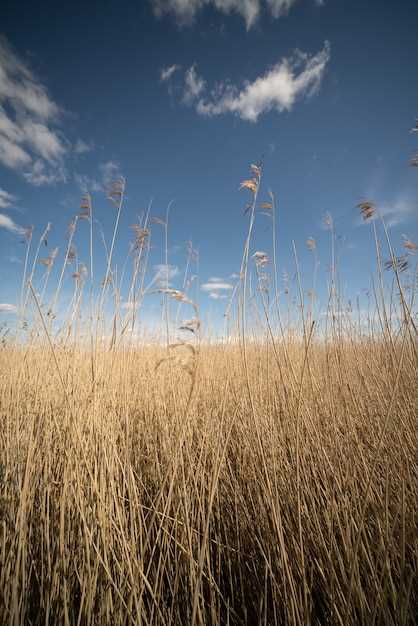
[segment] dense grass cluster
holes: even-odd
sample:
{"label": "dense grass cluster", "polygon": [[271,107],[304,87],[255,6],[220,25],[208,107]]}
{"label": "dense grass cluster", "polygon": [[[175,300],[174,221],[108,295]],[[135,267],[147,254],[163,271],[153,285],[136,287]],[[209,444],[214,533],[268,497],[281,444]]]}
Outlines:
{"label": "dense grass cluster", "polygon": [[[115,286],[111,267],[114,238],[109,249],[106,276],[94,305],[91,293],[88,310],[96,312],[96,322],[88,315],[82,341],[73,332],[81,310],[77,289],[66,330],[55,333],[44,293],[33,288],[33,273],[27,272],[20,302],[23,310],[33,303],[33,326],[24,343],[19,328],[15,340],[4,341],[0,355],[0,624],[148,625],[241,624],[414,624],[418,603],[418,427],[418,345],[413,312],[414,299],[403,289],[401,269],[388,240],[391,275],[394,287],[389,303],[383,290],[381,246],[374,228],[378,266],[373,317],[358,325],[344,321],[336,288],[336,268],[332,266],[326,322],[317,330],[312,295],[301,294],[299,333],[285,327],[275,299],[266,286],[267,254],[255,256],[254,280],[258,285],[258,328],[254,330],[248,299],[255,300],[249,282],[251,241],[262,171],[254,165],[253,178],[242,185],[252,193],[248,232],[235,299],[236,325],[229,341],[209,343],[205,338],[197,306],[187,292],[162,285],[161,295],[194,310],[194,317],[183,324],[184,339],[170,346],[143,341],[140,347],[129,331],[134,322],[115,313],[108,335],[101,330],[107,289]],[[148,225],[141,223],[133,255],[133,280],[128,298],[135,303],[142,298],[141,280]],[[120,183],[113,190],[119,218],[123,189]],[[361,210],[366,220],[375,217],[371,203]],[[393,314],[393,293],[398,289],[397,316]],[[90,203],[83,201],[85,214],[92,224]],[[273,197],[263,209],[275,211]]]}

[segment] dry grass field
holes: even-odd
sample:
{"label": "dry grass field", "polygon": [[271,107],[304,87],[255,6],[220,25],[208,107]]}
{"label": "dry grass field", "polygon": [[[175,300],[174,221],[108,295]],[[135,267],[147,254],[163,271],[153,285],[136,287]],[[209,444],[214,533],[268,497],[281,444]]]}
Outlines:
{"label": "dry grass field", "polygon": [[[85,321],[87,341],[78,338],[73,315],[61,335],[53,332],[42,289],[33,289],[35,276],[26,262],[21,303],[33,312],[30,327],[13,339],[4,338],[0,353],[0,623],[16,626],[27,624],[103,625],[338,624],[408,625],[416,623],[418,600],[418,347],[413,298],[403,287],[402,265],[383,235],[379,242],[376,233],[377,267],[374,312],[365,325],[349,322],[335,311],[341,308],[336,291],[337,276],[331,276],[330,303],[325,322],[319,324],[308,301],[297,308],[300,320],[297,333],[279,323],[263,288],[258,295],[258,318],[253,314],[249,276],[253,269],[250,251],[261,173],[255,169],[251,180],[244,182],[252,197],[235,310],[236,332],[229,342],[209,341],[191,295],[168,288],[161,290],[167,304],[195,309],[182,340],[136,344],[130,337],[119,310],[106,335]],[[141,223],[136,230],[130,299],[141,297],[141,280],[150,224]],[[119,184],[112,191],[118,213],[104,282],[95,304],[101,311],[114,286],[112,256],[124,190]],[[264,286],[267,258],[256,257],[255,280]],[[388,245],[389,271],[384,274],[379,250]],[[76,230],[73,226],[60,280],[62,283]],[[363,219],[373,218],[374,206],[361,208]],[[84,199],[82,209],[91,225],[91,205]],[[393,286],[390,294],[383,293],[383,275]],[[413,269],[413,245],[410,241],[407,261]],[[61,282],[52,296],[52,311],[60,294]],[[73,308],[81,306],[76,287]],[[275,248],[272,273],[277,274]]]}

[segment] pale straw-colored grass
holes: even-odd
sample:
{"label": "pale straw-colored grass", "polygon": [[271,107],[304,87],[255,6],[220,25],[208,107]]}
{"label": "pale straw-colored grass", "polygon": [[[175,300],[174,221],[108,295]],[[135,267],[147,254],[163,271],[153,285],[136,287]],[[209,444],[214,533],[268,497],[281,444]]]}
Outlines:
{"label": "pale straw-colored grass", "polygon": [[[292,245],[296,271],[295,286],[286,274],[284,294],[279,293],[280,264],[276,247],[276,205],[274,195],[260,206],[273,221],[272,255],[251,248],[262,171],[260,166],[251,166],[252,178],[241,185],[252,196],[248,208],[248,227],[238,282],[227,305],[228,341],[209,341],[193,294],[190,263],[199,259],[189,254],[181,291],[145,278],[153,218],[148,213],[133,229],[132,278],[127,290],[128,312],[120,310],[120,291],[112,261],[123,202],[125,180],[110,188],[117,212],[103,280],[97,294],[80,269],[66,270],[76,223],[48,310],[46,286],[40,297],[33,285],[39,249],[51,229],[44,231],[31,267],[28,237],[18,330],[14,339],[3,336],[0,353],[0,624],[103,625],[339,624],[414,625],[418,603],[418,359],[413,290],[408,290],[403,278],[411,271],[416,245],[406,236],[403,243],[408,266],[403,274],[387,237],[391,290],[387,293],[374,205],[365,200],[358,206],[365,221],[372,220],[377,263],[373,305],[365,314],[342,315],[334,225],[327,217],[332,261],[325,317],[318,311],[315,290],[319,280],[316,241],[310,238],[307,245],[314,257],[313,278],[302,278],[296,245]],[[141,304],[152,287],[163,298],[162,335],[156,340],[135,339]],[[53,316],[68,270],[77,277],[72,307],[66,322],[57,326]],[[79,321],[84,283],[91,289],[83,328]],[[104,302],[114,296],[114,313],[105,332]],[[90,264],[93,268],[91,199],[83,208],[90,225]],[[168,277],[168,227],[164,221],[164,260]],[[172,328],[168,305],[176,307],[177,330]],[[303,282],[313,282],[305,303]],[[290,289],[294,290],[296,305],[292,314]],[[30,324],[24,319],[28,311],[34,312]]]}

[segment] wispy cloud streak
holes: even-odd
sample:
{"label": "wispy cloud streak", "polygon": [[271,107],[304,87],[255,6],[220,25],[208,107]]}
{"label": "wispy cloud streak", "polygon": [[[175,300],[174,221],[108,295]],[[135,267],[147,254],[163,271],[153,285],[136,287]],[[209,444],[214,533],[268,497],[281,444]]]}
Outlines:
{"label": "wispy cloud streak", "polygon": [[12,206],[16,199],[14,196],[5,190],[1,188],[0,189],[0,208],[6,208]]}
{"label": "wispy cloud streak", "polygon": [[13,221],[10,217],[4,214],[0,213],[0,228],[3,228],[13,233],[17,234],[22,235],[25,233],[25,229],[20,226]]}
{"label": "wispy cloud streak", "polygon": [[168,15],[173,15],[178,24],[183,26],[192,24],[198,13],[205,8],[210,6],[220,12],[227,15],[233,13],[237,14],[243,18],[245,22],[247,30],[251,29],[257,21],[263,7],[275,18],[281,17],[287,14],[292,7],[299,0],[267,0],[263,1],[259,0],[151,0],[153,6],[154,12],[157,16]]}
{"label": "wispy cloud streak", "polygon": [[15,305],[7,303],[0,303],[0,312],[4,313],[17,314],[17,308]]}
{"label": "wispy cloud streak", "polygon": [[230,113],[237,115],[245,121],[257,122],[260,116],[273,110],[279,113],[291,110],[298,99],[311,97],[318,92],[327,66],[330,59],[330,42],[325,42],[323,49],[314,55],[309,55],[300,51],[296,51],[292,58],[284,58],[261,76],[252,81],[245,81],[242,87],[237,87],[228,82],[217,84],[208,94],[205,81],[198,73],[195,64],[184,73],[184,89],[183,102],[194,107],[199,114],[207,116],[215,116]]}

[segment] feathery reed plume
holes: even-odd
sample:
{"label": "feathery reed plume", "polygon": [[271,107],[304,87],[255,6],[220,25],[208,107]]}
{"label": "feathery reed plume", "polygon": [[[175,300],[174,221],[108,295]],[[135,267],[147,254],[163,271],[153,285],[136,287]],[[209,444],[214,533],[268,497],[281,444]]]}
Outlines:
{"label": "feathery reed plume", "polygon": [[41,237],[41,240],[45,247],[49,246],[48,245],[48,236],[52,228],[52,223],[48,222],[45,230]]}
{"label": "feathery reed plume", "polygon": [[58,253],[58,247],[57,247],[52,250],[50,254],[47,258],[43,258],[39,259],[39,263],[43,265],[49,269],[49,271],[52,267],[54,263],[56,257]]}
{"label": "feathery reed plume", "polygon": [[414,254],[418,249],[418,245],[410,240],[406,235],[401,235],[404,240],[403,246],[407,251],[408,254]]}
{"label": "feathery reed plume", "polygon": [[374,217],[376,213],[376,207],[374,203],[370,201],[366,200],[364,200],[357,204],[355,207],[360,209],[360,212],[364,221],[368,221]]}
{"label": "feathery reed plume", "polygon": [[330,213],[328,212],[327,212],[324,217],[324,218],[323,222],[326,229],[332,230],[333,228],[333,219]]}
{"label": "feathery reed plume", "polygon": [[144,294],[144,284],[150,248],[151,230],[149,227],[149,219],[151,207],[151,202],[148,207],[143,216],[139,217],[139,222],[130,226],[134,233],[134,241],[131,247],[133,253],[133,270],[126,305],[129,310],[128,314],[121,331],[121,337],[130,326],[130,336],[132,340],[139,308]]}
{"label": "feathery reed plume", "polygon": [[125,180],[123,177],[119,177],[119,178],[112,182],[110,186],[107,191],[107,198],[114,204],[117,209],[120,204],[124,194],[125,186]]}
{"label": "feathery reed plume", "polygon": [[248,189],[255,195],[257,191],[260,180],[261,174],[261,169],[259,166],[252,164],[250,168],[253,174],[253,178],[242,181],[240,185],[239,189],[244,189],[242,188]]}
{"label": "feathery reed plume", "polygon": [[[174,344],[168,343],[167,348],[168,355],[158,360],[155,368],[155,372],[164,362],[171,361],[180,366],[189,375],[191,382],[189,391],[185,407],[185,416],[188,414],[194,394],[197,380],[198,363],[198,359],[200,351],[200,337],[196,336],[197,342],[196,348],[189,342],[182,341]],[[167,296],[179,302],[191,305],[195,312],[195,318],[186,322],[183,326],[183,330],[187,330],[196,335],[200,329],[200,325],[199,310],[197,304],[187,297],[185,293],[179,290],[167,288],[161,291]],[[177,355],[171,355],[170,351],[179,349],[181,348],[187,352],[181,356]]]}
{"label": "feathery reed plume", "polygon": [[316,249],[316,242],[314,238],[310,237],[309,237],[306,242],[307,247],[309,251],[315,251]]}
{"label": "feathery reed plume", "polygon": [[29,243],[32,239],[34,228],[34,227],[32,224],[31,226],[23,228],[22,234],[24,238],[22,242],[23,243]]}
{"label": "feathery reed plume", "polygon": [[268,254],[262,251],[257,251],[252,255],[254,259],[257,266],[262,267],[266,266],[269,262]]}
{"label": "feathery reed plume", "polygon": [[113,281],[113,278],[112,271],[110,271],[107,277],[104,277],[101,282],[101,286],[103,287],[111,285]]}
{"label": "feathery reed plume", "polygon": [[46,271],[44,284],[40,298],[41,307],[44,301],[44,298],[52,268],[53,268],[54,262],[57,256],[58,252],[58,246],[51,251],[50,255],[46,258],[40,258],[39,263],[47,268]]}
{"label": "feathery reed plume", "polygon": [[67,262],[66,260],[67,265],[71,265],[76,259],[77,257],[77,253],[76,249],[74,245],[70,245],[70,247],[67,256]]}
{"label": "feathery reed plume", "polygon": [[260,205],[260,214],[264,215],[272,219],[274,218],[274,207],[272,202],[262,202]]}
{"label": "feathery reed plume", "polygon": [[[186,243],[186,263],[183,277],[182,286],[182,290],[185,294],[189,290],[194,280],[196,280],[197,276],[193,275],[189,277],[189,273],[190,267],[192,263],[198,264],[199,260],[199,255],[198,251],[194,249],[192,240],[188,240]],[[179,302],[175,318],[175,326],[178,327],[178,322],[180,315],[182,304],[183,303]]]}
{"label": "feathery reed plume", "polygon": [[133,250],[138,251],[145,247],[148,243],[150,232],[148,228],[143,228],[138,224],[131,224],[131,228],[134,232],[134,239]]}
{"label": "feathery reed plume", "polygon": [[157,292],[165,294],[175,300],[183,303],[190,304],[197,312],[197,305],[191,300],[181,291],[176,289],[170,288],[162,288],[157,290]]}
{"label": "feathery reed plume", "polygon": [[261,168],[259,165],[251,164],[250,168],[257,180],[259,180],[261,176]]}
{"label": "feathery reed plume", "polygon": [[241,189],[245,188],[250,190],[253,194],[255,194],[257,190],[257,182],[254,178],[249,180],[244,180],[240,185],[239,189]]}
{"label": "feathery reed plume", "polygon": [[200,329],[200,320],[197,318],[193,318],[188,320],[184,320],[179,328],[179,330],[188,331],[194,333],[192,334],[196,333],[196,331]]}
{"label": "feathery reed plume", "polygon": [[34,226],[24,228],[23,233],[22,232],[24,238],[22,243],[26,243],[26,248],[22,281],[20,291],[20,304],[19,308],[20,318],[20,327],[23,327],[24,319],[23,321],[24,309],[24,293],[28,263],[31,245],[33,236]]}
{"label": "feathery reed plume", "polygon": [[267,294],[269,293],[270,283],[270,279],[269,275],[265,272],[263,272],[260,265],[256,263],[257,271],[257,275],[258,281],[257,290],[260,292]]}
{"label": "feathery reed plume", "polygon": [[117,213],[114,226],[112,239],[107,262],[106,273],[102,283],[102,288],[99,306],[99,312],[101,312],[104,302],[107,287],[110,283],[109,280],[111,273],[111,267],[114,249],[123,203],[126,184],[125,178],[121,176],[111,184],[107,192],[107,197],[117,209]]}
{"label": "feathery reed plume", "polygon": [[79,219],[83,219],[89,221],[92,219],[92,208],[91,197],[89,193],[87,193],[82,196],[82,199],[80,205],[80,209],[82,209],[82,212],[78,214]]}
{"label": "feathery reed plume", "polygon": [[75,280],[81,281],[86,279],[88,273],[87,271],[87,267],[83,264],[85,263],[80,263],[78,270],[71,275],[71,277]]}
{"label": "feathery reed plume", "polygon": [[408,259],[407,254],[392,258],[388,260],[384,263],[385,270],[389,270],[391,269],[403,272],[409,267],[409,263]]}
{"label": "feathery reed plume", "polygon": [[90,280],[91,284],[90,297],[91,319],[93,317],[92,306],[93,308],[92,299],[92,293],[94,276],[93,273],[93,212],[91,196],[88,192],[82,196],[82,199],[80,205],[81,213],[78,214],[79,219],[86,220],[89,222],[90,230],[90,242],[89,240],[90,248]]}
{"label": "feathery reed plume", "polygon": [[308,314],[308,323],[311,324],[314,310],[314,305],[316,294],[316,285],[317,275],[319,264],[317,253],[317,248],[315,239],[313,237],[309,237],[306,242],[307,248],[313,254],[314,262],[313,274],[312,283],[312,289],[308,290],[308,296],[310,303]]}

